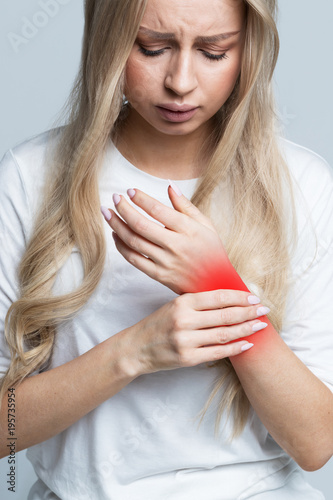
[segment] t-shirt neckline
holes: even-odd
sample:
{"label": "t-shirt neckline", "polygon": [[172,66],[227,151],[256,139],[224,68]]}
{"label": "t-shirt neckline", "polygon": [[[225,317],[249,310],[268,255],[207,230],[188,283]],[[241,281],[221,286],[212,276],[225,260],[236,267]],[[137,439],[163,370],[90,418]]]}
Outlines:
{"label": "t-shirt neckline", "polygon": [[[168,181],[168,179],[156,176],[142,170],[137,167],[123,156],[122,154],[117,148],[111,138],[110,141],[110,149],[113,154],[118,157],[122,164],[132,171],[132,172],[147,178],[155,182],[160,182],[164,184]],[[183,186],[195,185],[200,178],[180,179],[175,180],[169,177],[169,179],[173,181],[178,185],[185,185]]]}

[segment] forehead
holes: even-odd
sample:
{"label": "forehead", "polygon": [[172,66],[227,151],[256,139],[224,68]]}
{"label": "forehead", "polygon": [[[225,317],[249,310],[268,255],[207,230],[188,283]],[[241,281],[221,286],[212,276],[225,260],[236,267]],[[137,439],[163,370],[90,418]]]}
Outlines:
{"label": "forehead", "polygon": [[226,31],[236,31],[241,29],[245,13],[245,4],[243,0],[148,0],[146,10],[141,24],[146,27],[157,31],[172,32],[179,36],[190,33],[194,36],[201,35],[212,35]]}

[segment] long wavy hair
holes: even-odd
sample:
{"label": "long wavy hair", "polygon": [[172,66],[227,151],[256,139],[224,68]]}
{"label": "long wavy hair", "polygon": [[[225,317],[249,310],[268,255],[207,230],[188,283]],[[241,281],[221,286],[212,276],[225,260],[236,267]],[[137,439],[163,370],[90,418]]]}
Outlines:
{"label": "long wavy hair", "polygon": [[[11,352],[11,365],[1,381],[1,399],[8,388],[16,385],[35,371],[46,369],[51,357],[58,324],[74,315],[82,308],[98,285],[103,272],[106,253],[106,245],[100,209],[98,178],[107,143],[122,117],[126,64],[136,38],[147,0],[85,0],[85,25],[80,68],[71,92],[62,112],[66,125],[56,129],[56,146],[50,156],[52,172],[35,227],[19,267],[20,298],[12,304],[6,316],[5,333]],[[239,78],[231,96],[216,116],[216,128],[210,144],[211,155],[204,174],[200,179],[191,201],[206,214],[211,216],[221,234],[230,261],[246,283],[250,284],[271,309],[270,320],[277,331],[281,330],[289,282],[291,241],[286,222],[295,219],[293,202],[287,209],[280,193],[287,193],[286,198],[292,200],[291,182],[287,167],[279,149],[276,126],[276,117],[272,92],[272,77],[278,55],[279,41],[275,20],[276,0],[244,0],[246,7],[246,29],[243,59]],[[223,412],[233,413],[233,436],[240,435],[246,423],[250,407],[249,402],[229,359],[223,359],[208,366],[221,366],[221,373],[202,411],[201,420],[221,387],[215,429],[217,433]],[[68,258],[75,244],[79,249],[85,275],[80,286],[67,295],[53,296],[52,289],[58,272]]]}

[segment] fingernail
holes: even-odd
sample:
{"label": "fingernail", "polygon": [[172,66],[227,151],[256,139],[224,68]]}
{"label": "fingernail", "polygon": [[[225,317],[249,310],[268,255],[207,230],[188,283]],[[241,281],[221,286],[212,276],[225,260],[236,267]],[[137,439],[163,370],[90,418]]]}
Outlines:
{"label": "fingernail", "polygon": [[252,305],[259,304],[261,302],[260,298],[254,295],[250,295],[249,297],[248,295],[248,302]]}
{"label": "fingernail", "polygon": [[267,306],[262,306],[257,309],[257,315],[260,316],[268,314],[270,312],[270,308],[266,307]]}
{"label": "fingernail", "polygon": [[268,326],[268,324],[264,322],[259,322],[252,326],[252,328],[253,332],[257,332],[261,330],[262,330]]}
{"label": "fingernail", "polygon": [[117,206],[117,204],[121,201],[121,197],[117,194],[113,194],[113,201],[115,206]]}
{"label": "fingernail", "polygon": [[128,195],[131,199],[135,196],[136,192],[134,189],[128,189],[127,192]]}
{"label": "fingernail", "polygon": [[182,193],[180,189],[174,182],[169,179],[168,180],[169,184],[177,195],[180,196],[182,196]]}
{"label": "fingernail", "polygon": [[246,344],[241,347],[241,351],[243,352],[248,350],[254,346],[255,345],[251,343],[247,343],[249,344]]}
{"label": "fingernail", "polygon": [[108,208],[107,208],[103,206],[101,206],[100,210],[104,217],[107,221],[110,221],[112,217],[112,215]]}

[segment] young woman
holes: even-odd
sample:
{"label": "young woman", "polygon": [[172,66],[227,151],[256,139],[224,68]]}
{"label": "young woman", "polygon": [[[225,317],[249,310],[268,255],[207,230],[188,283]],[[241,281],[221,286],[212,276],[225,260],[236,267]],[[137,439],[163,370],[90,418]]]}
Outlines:
{"label": "young woman", "polygon": [[306,483],[301,471],[321,468],[331,457],[333,448],[331,303],[333,296],[332,262],[333,178],[329,166],[318,156],[277,136],[271,82],[278,51],[274,0],[86,0],[82,65],[69,102],[71,111],[67,124],[39,135],[6,152],[0,167],[1,232],[5,243],[1,251],[0,301],[3,331],[1,338],[1,457],[8,455],[8,436],[17,452],[25,448],[39,478],[29,493],[29,499],[167,500],[286,500],[323,499],[323,495]]}

